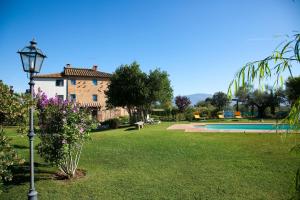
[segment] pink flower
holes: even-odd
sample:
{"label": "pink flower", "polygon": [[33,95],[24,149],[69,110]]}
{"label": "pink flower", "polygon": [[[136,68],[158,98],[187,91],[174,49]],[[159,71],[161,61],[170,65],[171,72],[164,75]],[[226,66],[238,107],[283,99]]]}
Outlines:
{"label": "pink flower", "polygon": [[81,127],[79,131],[81,135],[84,131],[85,130]]}

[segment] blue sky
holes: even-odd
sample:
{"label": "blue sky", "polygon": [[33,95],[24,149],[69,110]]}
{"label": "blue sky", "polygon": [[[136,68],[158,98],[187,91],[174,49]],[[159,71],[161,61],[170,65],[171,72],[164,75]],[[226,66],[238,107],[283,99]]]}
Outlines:
{"label": "blue sky", "polygon": [[[217,0],[213,1],[167,0],[128,0],[94,1],[90,0],[80,1],[66,1],[0,0],[0,78],[6,83],[14,86],[16,91],[23,91],[28,87],[26,74],[22,70],[20,60],[16,51],[26,46],[31,39],[35,36],[39,46],[48,56],[44,63],[41,73],[50,73],[62,71],[64,65],[69,63],[76,67],[90,67],[96,63],[101,71],[112,72],[121,64],[127,64],[136,61],[140,63],[143,72],[158,67],[169,72],[175,95],[183,95],[195,93],[213,93],[219,91],[227,91],[227,87],[235,72],[244,64],[249,61],[265,57],[284,39],[283,34],[293,34],[293,31],[300,31],[300,2],[290,0]],[[300,75],[299,65],[294,71],[295,75]]]}

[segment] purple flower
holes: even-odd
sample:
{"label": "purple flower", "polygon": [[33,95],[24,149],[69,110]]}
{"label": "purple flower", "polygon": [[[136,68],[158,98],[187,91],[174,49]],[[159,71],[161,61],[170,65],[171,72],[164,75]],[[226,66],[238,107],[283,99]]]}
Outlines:
{"label": "purple flower", "polygon": [[76,106],[74,106],[72,111],[73,111],[75,114],[78,110]]}
{"label": "purple flower", "polygon": [[67,101],[69,100],[64,100],[63,103],[64,106],[67,106],[69,102]]}

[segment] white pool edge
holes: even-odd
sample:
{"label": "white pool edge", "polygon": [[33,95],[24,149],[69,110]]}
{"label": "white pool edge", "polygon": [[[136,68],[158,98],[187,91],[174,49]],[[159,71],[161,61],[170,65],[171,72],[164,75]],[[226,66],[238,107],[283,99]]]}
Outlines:
{"label": "white pool edge", "polygon": [[210,133],[214,132],[227,133],[299,133],[299,131],[291,130],[290,131],[284,130],[236,130],[232,129],[228,130],[222,129],[224,130],[209,130],[203,127],[203,129],[199,128],[195,128],[195,126],[204,126],[208,124],[275,124],[273,123],[192,123],[188,124],[174,124],[167,128],[167,130],[184,130],[184,132],[195,132]]}

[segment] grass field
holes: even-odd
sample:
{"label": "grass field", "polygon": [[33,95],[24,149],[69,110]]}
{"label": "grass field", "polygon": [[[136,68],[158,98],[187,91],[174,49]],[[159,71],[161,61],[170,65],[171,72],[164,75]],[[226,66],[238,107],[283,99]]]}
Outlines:
{"label": "grass field", "polygon": [[[274,134],[202,133],[185,133],[181,131],[167,131],[166,128],[172,123],[164,123],[159,125],[150,125],[139,131],[126,128],[92,133],[92,139],[85,144],[79,167],[87,171],[86,177],[80,179],[68,181],[62,180],[57,180],[53,178],[56,168],[48,166],[36,155],[37,168],[36,173],[36,187],[40,200],[67,199],[210,199],[290,199],[295,193],[294,184],[296,171],[300,163],[300,156],[290,152],[291,147],[300,139],[300,135],[292,135],[285,137]],[[22,168],[13,183],[6,185],[4,192],[0,195],[0,199],[26,199],[28,188],[28,168]],[[27,137],[17,136],[13,129],[9,129],[8,134],[12,139],[12,143],[22,157],[27,158],[28,152]]]}

